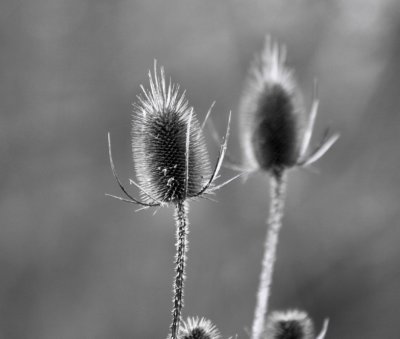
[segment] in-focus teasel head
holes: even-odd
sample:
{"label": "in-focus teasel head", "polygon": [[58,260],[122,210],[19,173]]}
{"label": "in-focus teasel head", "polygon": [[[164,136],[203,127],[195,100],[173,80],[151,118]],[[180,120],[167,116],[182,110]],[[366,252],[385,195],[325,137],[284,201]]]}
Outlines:
{"label": "in-focus teasel head", "polygon": [[263,338],[266,339],[323,339],[326,335],[328,324],[328,320],[325,320],[323,327],[319,335],[316,338],[314,331],[314,324],[306,312],[295,310],[290,310],[283,312],[274,312],[268,317]]}
{"label": "in-focus teasel head", "polygon": [[196,318],[189,318],[183,322],[180,328],[179,335],[179,339],[221,339],[220,333],[214,324],[208,319],[195,317]]}
{"label": "in-focus teasel head", "polygon": [[320,145],[313,151],[308,151],[319,103],[316,97],[315,93],[310,115],[306,117],[302,97],[292,71],[286,64],[286,48],[273,41],[267,36],[263,51],[256,56],[251,66],[240,104],[241,145],[244,157],[244,164],[248,171],[269,171],[274,172],[297,166],[306,166],[318,160],[333,144],[337,139],[339,135],[326,136]]}
{"label": "in-focus teasel head", "polygon": [[218,159],[212,170],[211,169],[203,133],[204,122],[201,127],[192,108],[188,103],[184,91],[180,92],[180,87],[169,80],[167,85],[163,66],[158,72],[157,64],[155,60],[154,65],[154,75],[149,71],[150,89],[141,88],[143,93],[137,96],[138,101],[133,104],[132,131],[132,146],[134,166],[138,180],[138,184],[130,178],[130,182],[139,188],[142,199],[142,202],[130,195],[122,184],[116,172],[112,157],[110,135],[108,134],[109,155],[111,167],[115,178],[126,198],[106,194],[109,196],[127,202],[141,205],[145,208],[178,203],[210,194],[234,180],[236,176],[220,184],[215,184],[226,152],[230,125],[230,114],[225,139],[220,147]]}
{"label": "in-focus teasel head", "polygon": [[162,67],[159,75],[155,65],[154,78],[149,72],[150,90],[146,91],[142,86],[143,95],[138,96],[138,102],[134,104],[134,111],[132,121],[132,148],[136,174],[143,191],[150,194],[142,194],[144,201],[152,201],[148,196],[154,197],[157,201],[170,202],[178,202],[195,196],[203,187],[211,174],[210,163],[202,130],[193,109],[189,105],[184,92],[179,93],[179,86],[170,83],[166,85],[164,71]]}

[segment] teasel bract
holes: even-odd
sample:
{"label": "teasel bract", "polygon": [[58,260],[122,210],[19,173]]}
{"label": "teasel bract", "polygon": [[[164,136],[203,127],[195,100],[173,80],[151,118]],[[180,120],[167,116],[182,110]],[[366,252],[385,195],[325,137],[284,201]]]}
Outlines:
{"label": "teasel bract", "polygon": [[170,328],[171,339],[177,338],[183,304],[183,294],[185,275],[186,257],[188,246],[187,236],[188,232],[188,201],[198,198],[205,198],[237,177],[232,178],[220,184],[215,183],[220,171],[226,150],[229,135],[230,115],[224,141],[220,147],[219,156],[213,169],[211,170],[202,129],[193,110],[186,99],[185,92],[181,92],[179,86],[170,81],[167,85],[163,67],[159,71],[155,60],[154,65],[154,74],[149,73],[150,90],[141,87],[143,94],[137,96],[138,101],[133,105],[134,109],[132,121],[132,147],[134,164],[138,183],[130,178],[130,183],[134,185],[140,190],[141,200],[132,196],[122,184],[116,172],[112,157],[110,135],[108,133],[109,158],[113,174],[125,197],[107,195],[125,202],[135,204],[140,206],[139,210],[151,207],[157,207],[175,205],[176,239],[175,277],[173,287],[173,298],[172,321]]}
{"label": "teasel bract", "polygon": [[326,133],[319,146],[310,152],[309,147],[319,104],[316,94],[316,85],[315,85],[313,102],[309,116],[306,116],[301,95],[292,70],[286,64],[286,48],[271,40],[268,35],[263,51],[256,56],[251,66],[240,104],[240,133],[243,158],[243,167],[246,172],[264,172],[269,174],[270,180],[270,204],[269,217],[267,221],[268,227],[254,319],[252,327],[252,339],[260,339],[264,326],[265,319],[268,309],[268,303],[278,240],[279,231],[282,224],[288,170],[298,167],[308,166],[316,161],[325,154],[338,138],[338,134],[330,135]]}

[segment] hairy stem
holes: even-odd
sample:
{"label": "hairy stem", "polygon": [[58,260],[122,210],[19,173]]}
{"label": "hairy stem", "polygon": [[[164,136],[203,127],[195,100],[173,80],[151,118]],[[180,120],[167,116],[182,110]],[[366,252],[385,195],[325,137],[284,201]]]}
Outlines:
{"label": "hairy stem", "polygon": [[252,339],[260,339],[264,329],[265,315],[266,317],[267,312],[275,260],[276,260],[276,251],[278,243],[279,232],[282,224],[286,186],[286,173],[283,171],[272,173],[270,180],[270,203],[269,216],[267,221],[268,229],[264,247],[264,255],[262,263],[262,270],[260,276],[259,286],[257,296],[257,300],[252,329]]}
{"label": "hairy stem", "polygon": [[173,317],[171,327],[170,327],[172,339],[177,339],[181,317],[181,313],[183,305],[183,292],[185,276],[185,267],[186,255],[188,248],[188,243],[187,238],[189,222],[187,216],[188,210],[188,206],[187,202],[177,202],[175,211],[176,229],[176,247],[175,270],[176,274],[173,286],[174,293],[173,298],[173,308],[172,313]]}

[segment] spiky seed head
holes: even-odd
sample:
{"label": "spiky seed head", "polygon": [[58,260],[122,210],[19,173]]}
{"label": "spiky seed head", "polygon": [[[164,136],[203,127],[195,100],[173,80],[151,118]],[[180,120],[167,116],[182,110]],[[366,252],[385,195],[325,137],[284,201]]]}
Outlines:
{"label": "spiky seed head", "polygon": [[279,170],[296,165],[299,156],[302,133],[304,111],[302,101],[292,70],[286,66],[286,49],[272,42],[268,36],[262,53],[256,56],[251,67],[240,104],[241,134],[241,142],[245,164],[254,170],[271,171]]}
{"label": "spiky seed head", "polygon": [[177,203],[193,196],[200,191],[210,174],[210,166],[203,134],[193,109],[189,105],[184,92],[180,92],[179,86],[171,83],[166,84],[163,66],[158,73],[156,61],[154,67],[154,74],[149,73],[150,89],[146,90],[142,85],[143,94],[138,96],[138,101],[134,105],[132,124],[132,147],[136,173],[140,184],[143,189],[142,198],[148,202],[152,202],[151,197],[162,203]]}
{"label": "spiky seed head", "polygon": [[312,321],[305,312],[296,310],[291,310],[284,312],[275,312],[270,315],[267,320],[264,339],[314,339],[314,326]]}
{"label": "spiky seed head", "polygon": [[220,339],[221,335],[215,325],[209,320],[202,318],[194,317],[196,318],[189,318],[181,324],[179,335],[179,339]]}

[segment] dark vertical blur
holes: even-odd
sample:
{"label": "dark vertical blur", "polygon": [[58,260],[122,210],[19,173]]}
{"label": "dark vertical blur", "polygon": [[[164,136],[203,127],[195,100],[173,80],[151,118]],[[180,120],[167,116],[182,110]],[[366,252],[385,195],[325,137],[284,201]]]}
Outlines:
{"label": "dark vertical blur", "polygon": [[[0,7],[0,338],[10,339],[135,338],[165,338],[170,317],[174,229],[171,209],[163,209],[153,216],[151,211],[135,213],[133,207],[104,197],[105,192],[118,193],[107,160],[106,131],[112,134],[115,161],[123,180],[134,176],[130,148],[130,110],[141,83],[147,85],[147,72],[156,58],[170,76],[185,89],[201,120],[213,100],[217,101],[213,114],[217,126],[222,132],[230,109],[234,113],[233,131],[237,131],[237,106],[247,68],[253,54],[261,48],[265,34],[269,33],[287,45],[289,60],[303,89],[306,103],[310,104],[313,78],[318,77],[321,105],[316,138],[327,124],[342,134],[340,141],[317,165],[319,172],[302,170],[291,173],[289,195],[274,280],[272,302],[273,309],[304,308],[320,324],[325,316],[332,320],[327,338],[396,338],[400,299],[399,146],[400,124],[400,7],[397,0],[200,1],[188,0],[153,1],[59,0],[3,0]],[[243,184],[238,181],[217,193],[218,203],[192,202],[189,265],[184,314],[210,317],[226,337],[238,333],[240,338],[247,337],[244,329],[251,324],[262,254],[268,193],[266,177],[256,175]],[[230,151],[239,157],[238,136],[232,133]],[[211,140],[208,145],[214,160],[217,147]]]}

